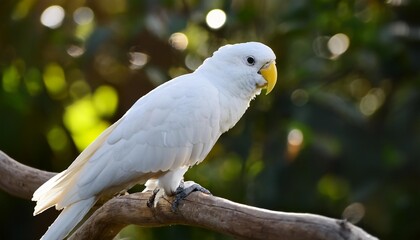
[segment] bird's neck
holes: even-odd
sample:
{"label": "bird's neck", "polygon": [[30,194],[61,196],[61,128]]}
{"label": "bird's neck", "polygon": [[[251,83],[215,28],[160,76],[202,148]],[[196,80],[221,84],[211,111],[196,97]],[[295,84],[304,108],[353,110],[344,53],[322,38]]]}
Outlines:
{"label": "bird's neck", "polygon": [[[224,67],[213,64],[212,59],[207,59],[205,64],[196,70],[196,74],[201,75],[203,80],[209,81],[214,86],[218,89],[219,93],[220,115],[220,127],[222,132],[225,132],[235,125],[243,115],[249,106],[250,102],[256,95],[260,93],[260,89],[257,89],[255,85],[250,84],[250,82],[239,78],[244,77],[237,73],[227,71],[223,71]],[[207,75],[208,71],[212,73],[211,76]]]}
{"label": "bird's neck", "polygon": [[221,108],[220,124],[221,132],[225,132],[232,128],[239,120],[243,115],[249,106],[249,101],[244,101],[243,99],[239,98],[232,98],[228,96],[221,94],[219,94],[219,100]]}

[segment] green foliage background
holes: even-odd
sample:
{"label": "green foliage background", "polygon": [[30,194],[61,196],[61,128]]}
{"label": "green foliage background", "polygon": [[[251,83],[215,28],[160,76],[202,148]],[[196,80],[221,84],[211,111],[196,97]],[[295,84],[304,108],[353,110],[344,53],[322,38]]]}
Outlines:
{"label": "green foliage background", "polygon": [[[218,196],[251,205],[280,211],[307,212],[338,218],[344,217],[356,222],[370,233],[382,239],[420,239],[420,114],[420,32],[419,1],[399,0],[354,0],[213,1],[175,0],[155,1],[115,0],[67,1],[4,0],[0,9],[0,149],[24,164],[52,171],[62,171],[94,137],[123,114],[140,97],[164,81],[187,72],[221,45],[238,42],[261,41],[272,47],[277,55],[278,83],[271,95],[258,97],[237,126],[222,137],[204,163],[191,169],[185,177],[200,183]],[[34,203],[15,198],[0,191],[0,239],[38,239],[58,213],[52,210],[32,218]],[[207,230],[181,226],[151,229],[129,226],[120,235],[132,239],[164,239],[172,237],[188,239],[230,239]],[[40,23],[40,15],[51,5],[60,5],[66,12],[61,26],[52,30]],[[221,8],[227,15],[226,24],[217,31],[206,26],[205,15],[214,8]],[[175,31],[187,35],[189,44],[185,50],[174,49],[168,40]],[[88,7],[95,13],[92,20],[76,24],[74,14],[81,7]],[[146,65],[133,65],[133,52],[148,55]],[[335,55],[328,43],[333,37],[344,52]],[[349,39],[349,46],[343,48],[343,35]]]}

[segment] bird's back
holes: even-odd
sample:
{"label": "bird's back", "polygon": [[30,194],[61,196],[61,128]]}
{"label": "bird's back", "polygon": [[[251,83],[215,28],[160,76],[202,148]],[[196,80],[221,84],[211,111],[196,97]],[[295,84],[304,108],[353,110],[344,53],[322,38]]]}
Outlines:
{"label": "bird's back", "polygon": [[59,177],[50,180],[34,194],[34,200],[38,199],[36,213],[54,205],[59,209],[81,200],[95,195],[108,194],[113,194],[138,182],[143,183],[150,178],[155,178],[170,170],[185,166],[191,166],[203,160],[221,134],[220,125],[220,119],[221,113],[218,90],[207,81],[194,79],[194,74],[189,74],[173,80],[157,88],[137,101],[127,113],[84,150],[68,169],[61,173]]}

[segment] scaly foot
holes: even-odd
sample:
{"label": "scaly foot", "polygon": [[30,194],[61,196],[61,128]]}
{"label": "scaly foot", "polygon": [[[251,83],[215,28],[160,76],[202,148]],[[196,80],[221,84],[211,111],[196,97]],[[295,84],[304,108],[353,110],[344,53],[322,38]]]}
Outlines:
{"label": "scaly foot", "polygon": [[209,191],[200,185],[192,181],[186,181],[188,182],[181,181],[181,182],[175,193],[175,198],[172,204],[172,209],[175,213],[178,208],[180,201],[184,199],[190,194],[193,192],[198,191],[199,191],[206,194],[211,195],[210,191]]}
{"label": "scaly foot", "polygon": [[161,188],[158,188],[154,189],[152,194],[148,201],[147,200],[147,205],[149,208],[156,207],[157,204],[159,200],[164,194],[164,190],[160,189]]}

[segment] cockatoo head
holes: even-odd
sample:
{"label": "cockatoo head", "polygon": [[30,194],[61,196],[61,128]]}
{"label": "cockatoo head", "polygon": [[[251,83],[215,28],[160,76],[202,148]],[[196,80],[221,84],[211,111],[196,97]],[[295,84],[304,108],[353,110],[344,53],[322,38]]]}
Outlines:
{"label": "cockatoo head", "polygon": [[277,76],[277,71],[275,63],[276,56],[270,47],[258,42],[248,42],[246,43],[242,43],[230,45],[226,45],[218,49],[213,55],[213,56],[207,59],[200,68],[209,69],[217,76],[214,80],[233,91],[237,91],[238,90],[248,92],[252,95],[258,94],[261,89],[266,89],[266,94],[270,93],[276,84]]}

